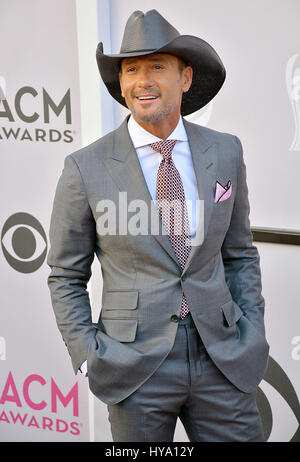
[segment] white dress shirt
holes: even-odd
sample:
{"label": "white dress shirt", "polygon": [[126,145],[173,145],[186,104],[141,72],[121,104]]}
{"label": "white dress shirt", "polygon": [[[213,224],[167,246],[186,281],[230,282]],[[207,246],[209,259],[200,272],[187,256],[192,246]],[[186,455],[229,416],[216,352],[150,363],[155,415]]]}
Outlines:
{"label": "white dress shirt", "polygon": [[[167,139],[177,140],[172,152],[172,158],[175,165],[180,174],[182,180],[188,212],[191,239],[192,243],[196,234],[196,229],[198,221],[199,211],[196,205],[199,199],[197,183],[187,136],[185,128],[181,116],[178,123],[174,130]],[[149,145],[154,142],[161,141],[161,139],[148,132],[138,124],[131,115],[128,122],[128,131],[134,146],[150,193],[153,200],[156,200],[156,185],[158,168],[163,156],[159,153],[153,150]],[[87,376],[87,360],[82,365],[80,369],[83,374]]]}

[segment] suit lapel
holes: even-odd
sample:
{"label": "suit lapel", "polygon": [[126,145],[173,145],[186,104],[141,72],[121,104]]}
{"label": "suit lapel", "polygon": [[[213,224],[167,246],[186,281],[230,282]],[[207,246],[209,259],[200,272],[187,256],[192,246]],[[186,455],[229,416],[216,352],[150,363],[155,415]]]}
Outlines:
{"label": "suit lapel", "polygon": [[217,144],[206,138],[201,132],[201,127],[190,123],[183,119],[186,131],[188,136],[194,169],[197,181],[201,210],[199,216],[199,220],[195,242],[194,242],[185,266],[183,273],[185,273],[197,251],[204,241],[207,233],[214,204],[214,192],[216,175],[217,161]]}

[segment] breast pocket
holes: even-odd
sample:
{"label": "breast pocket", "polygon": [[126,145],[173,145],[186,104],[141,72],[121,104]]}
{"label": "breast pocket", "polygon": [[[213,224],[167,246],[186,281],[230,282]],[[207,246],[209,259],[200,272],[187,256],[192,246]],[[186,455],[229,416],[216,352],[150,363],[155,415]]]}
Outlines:
{"label": "breast pocket", "polygon": [[136,290],[127,290],[113,290],[105,291],[103,295],[102,314],[101,319],[107,335],[108,335],[122,342],[132,342],[135,340],[138,322],[137,319],[138,291]]}

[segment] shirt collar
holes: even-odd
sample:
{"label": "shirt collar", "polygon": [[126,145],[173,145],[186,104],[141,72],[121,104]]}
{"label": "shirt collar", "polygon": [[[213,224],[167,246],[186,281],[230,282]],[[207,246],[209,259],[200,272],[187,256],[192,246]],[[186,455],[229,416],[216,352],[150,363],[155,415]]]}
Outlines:
{"label": "shirt collar", "polygon": [[[131,115],[128,122],[128,130],[134,146],[135,148],[139,148],[146,145],[159,141],[161,141],[161,139],[155,136],[146,130],[138,124]],[[180,116],[178,123],[174,130],[167,139],[175,139],[179,141],[186,141],[188,140],[185,128],[183,123],[182,116]]]}

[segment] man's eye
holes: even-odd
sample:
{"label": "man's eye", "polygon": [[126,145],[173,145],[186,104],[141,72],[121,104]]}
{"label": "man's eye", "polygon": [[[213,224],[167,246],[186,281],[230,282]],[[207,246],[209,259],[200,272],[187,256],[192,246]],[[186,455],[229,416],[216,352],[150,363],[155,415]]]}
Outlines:
{"label": "man's eye", "polygon": [[128,68],[127,71],[128,72],[132,72],[136,70],[134,67],[130,67],[132,68]]}
{"label": "man's eye", "polygon": [[155,65],[154,68],[157,69],[162,69],[162,66],[160,65]]}

